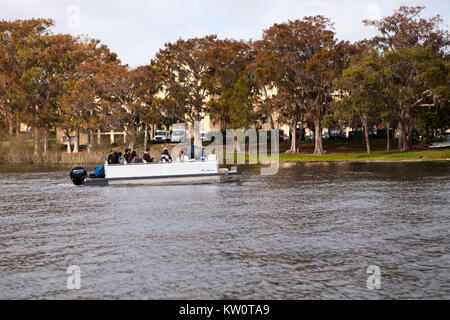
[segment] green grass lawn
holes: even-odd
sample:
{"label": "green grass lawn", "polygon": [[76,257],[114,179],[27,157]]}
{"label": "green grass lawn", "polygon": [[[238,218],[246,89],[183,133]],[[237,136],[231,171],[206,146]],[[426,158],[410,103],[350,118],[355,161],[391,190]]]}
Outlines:
{"label": "green grass lawn", "polygon": [[[396,152],[397,148],[395,143],[391,143],[391,152],[386,152],[386,139],[371,139],[371,155],[367,155],[365,146],[362,140],[355,139],[353,140],[323,140],[323,147],[327,154],[319,156],[313,155],[314,145],[314,141],[301,141],[302,152],[297,154],[285,153],[290,147],[290,141],[280,143],[280,148],[279,161],[309,162],[330,161],[354,161],[358,162],[375,161],[413,161],[436,160],[450,160],[450,149],[428,149],[426,145],[415,144],[413,150],[409,152]],[[249,158],[247,154],[246,161],[248,162]]]}
{"label": "green grass lawn", "polygon": [[450,150],[446,149],[441,150],[425,150],[406,152],[401,153],[395,152],[389,153],[376,151],[369,155],[365,153],[336,153],[317,156],[310,154],[288,154],[284,153],[279,156],[280,161],[389,161],[412,160],[427,160],[450,159]]}
{"label": "green grass lawn", "polygon": [[364,143],[361,139],[353,140],[323,140],[324,151],[326,149],[327,154],[320,156],[313,155],[314,145],[312,141],[302,142],[302,153],[298,154],[283,153],[289,148],[289,145],[280,145],[280,161],[389,161],[412,160],[427,160],[450,159],[450,149],[436,149],[430,150],[424,145],[414,145],[414,150],[407,152],[396,152],[397,147],[394,141],[391,142],[391,152],[386,152],[386,139],[371,139],[371,155],[367,155]]}

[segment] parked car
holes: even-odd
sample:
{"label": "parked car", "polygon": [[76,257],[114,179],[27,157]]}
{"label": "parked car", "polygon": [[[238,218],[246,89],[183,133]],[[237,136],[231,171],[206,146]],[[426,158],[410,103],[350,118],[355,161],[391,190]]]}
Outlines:
{"label": "parked car", "polygon": [[153,140],[153,143],[169,143],[171,139],[170,138],[170,131],[164,130],[156,130]]}
{"label": "parked car", "polygon": [[174,143],[179,143],[183,142],[187,139],[189,135],[187,131],[185,130],[173,130],[172,133],[171,138],[171,142]]}
{"label": "parked car", "polygon": [[329,139],[344,139],[346,138],[346,134],[345,130],[341,129],[331,129],[328,131],[329,135]]}

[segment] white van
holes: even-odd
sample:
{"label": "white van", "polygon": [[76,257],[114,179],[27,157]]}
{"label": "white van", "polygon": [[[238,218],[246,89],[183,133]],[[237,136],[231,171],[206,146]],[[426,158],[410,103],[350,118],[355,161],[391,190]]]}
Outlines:
{"label": "white van", "polygon": [[170,142],[170,131],[164,130],[156,130],[155,133],[153,140],[153,143],[166,143]]}
{"label": "white van", "polygon": [[188,139],[188,132],[185,130],[173,130],[172,133],[171,138],[171,142],[174,143],[179,143],[183,142]]}

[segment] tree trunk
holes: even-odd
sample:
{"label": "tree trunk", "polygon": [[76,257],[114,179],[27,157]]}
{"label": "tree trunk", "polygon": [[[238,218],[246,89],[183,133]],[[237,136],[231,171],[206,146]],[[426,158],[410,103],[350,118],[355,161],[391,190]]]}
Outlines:
{"label": "tree trunk", "polygon": [[7,121],[9,122],[8,125],[8,132],[10,137],[12,137],[14,134],[13,125],[13,121]]}
{"label": "tree trunk", "polygon": [[136,131],[133,124],[125,127],[125,134],[124,139],[126,136],[126,139],[130,148],[133,149],[134,149],[136,142]]}
{"label": "tree trunk", "polygon": [[301,130],[300,132],[300,136],[296,138],[296,149],[297,151],[295,152],[300,153],[301,151]]}
{"label": "tree trunk", "polygon": [[153,123],[151,126],[151,135],[150,139],[153,139],[155,134],[156,128],[156,124]]}
{"label": "tree trunk", "polygon": [[49,131],[47,127],[44,129],[43,144],[43,154],[46,155],[47,155],[48,151],[48,133]]}
{"label": "tree trunk", "polygon": [[35,127],[34,130],[34,155],[39,155],[41,151],[40,138],[40,129],[37,127]]}
{"label": "tree trunk", "polygon": [[387,138],[386,151],[389,152],[390,150],[390,124],[389,120],[386,124],[387,134]]}
{"label": "tree trunk", "polygon": [[322,129],[320,124],[320,120],[317,116],[314,120],[315,134],[314,133],[315,139],[315,144],[314,155],[320,155],[324,154],[324,152],[322,142]]}
{"label": "tree trunk", "polygon": [[287,152],[292,153],[299,153],[300,151],[300,142],[298,138],[297,140],[296,127],[297,123],[294,123],[290,125],[291,137],[291,143],[290,150]]}
{"label": "tree trunk", "polygon": [[270,129],[273,130],[275,129],[273,117],[271,113],[269,113],[269,117]]}
{"label": "tree trunk", "polygon": [[201,150],[202,146],[202,144],[200,132],[200,117],[199,112],[197,112],[195,117],[194,130],[194,146],[195,154],[196,154]]}
{"label": "tree trunk", "polygon": [[79,134],[79,129],[76,129],[75,134],[74,142],[74,146],[73,153],[78,153],[79,151],[79,138],[80,132]]}
{"label": "tree trunk", "polygon": [[367,118],[368,117],[364,116],[362,117],[362,121],[364,129],[364,134],[366,149],[368,156],[371,153],[370,146],[368,131]]}
{"label": "tree trunk", "polygon": [[67,149],[67,153],[70,154],[72,152],[71,149],[70,138],[70,134],[67,134],[66,136],[67,140],[66,145]]}
{"label": "tree trunk", "polygon": [[90,153],[92,152],[92,143],[93,139],[92,134],[92,130],[89,129],[88,132],[88,137],[87,152]]}
{"label": "tree trunk", "polygon": [[407,141],[407,135],[404,121],[400,119],[399,124],[399,128],[400,132],[398,141],[399,143],[399,151],[403,152],[408,150]]}
{"label": "tree trunk", "polygon": [[15,125],[15,130],[14,135],[17,136],[21,133],[20,132],[21,126],[20,121],[17,121]]}
{"label": "tree trunk", "polygon": [[135,137],[133,133],[133,128],[132,128],[128,131],[127,132],[129,145],[131,149],[134,149],[135,147]]}
{"label": "tree trunk", "polygon": [[144,125],[145,126],[144,131],[145,129],[144,136],[144,152],[147,148],[148,138],[148,133],[149,129],[148,124],[146,121]]}
{"label": "tree trunk", "polygon": [[410,121],[411,122],[409,127],[407,139],[406,143],[407,147],[408,148],[404,151],[408,151],[412,149],[413,141],[413,136],[415,128],[415,126],[412,118]]}

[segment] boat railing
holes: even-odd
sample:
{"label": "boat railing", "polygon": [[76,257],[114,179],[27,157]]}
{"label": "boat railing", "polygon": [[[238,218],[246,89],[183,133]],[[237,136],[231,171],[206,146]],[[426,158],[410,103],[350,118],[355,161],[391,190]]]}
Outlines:
{"label": "boat railing", "polygon": [[164,164],[183,163],[202,163],[212,161],[216,161],[217,159],[215,158],[211,158],[213,159],[204,159],[206,160],[195,159],[176,161],[170,161],[172,162],[166,161],[160,161],[141,163],[126,163],[112,164],[108,164],[106,160],[105,162],[105,166],[121,166],[140,165],[149,165]]}

